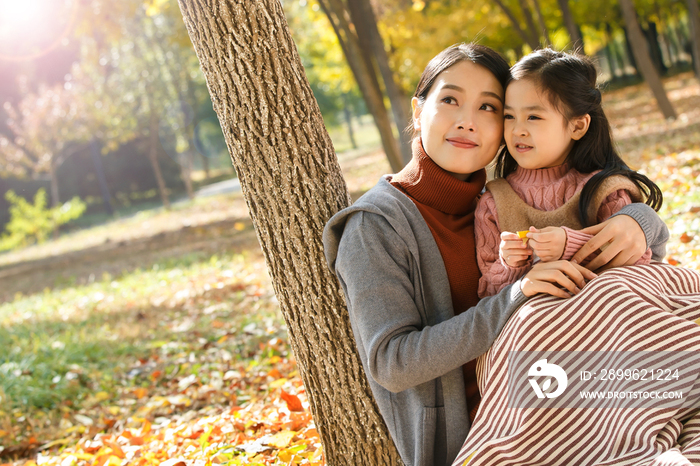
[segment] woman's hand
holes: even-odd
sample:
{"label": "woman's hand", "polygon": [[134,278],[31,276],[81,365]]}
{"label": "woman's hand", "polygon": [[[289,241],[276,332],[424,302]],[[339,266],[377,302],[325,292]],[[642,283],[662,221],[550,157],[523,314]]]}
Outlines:
{"label": "woman's hand", "polygon": [[505,264],[506,265],[513,268],[522,267],[528,264],[528,260],[532,253],[532,251],[516,233],[508,232],[505,231],[500,234],[501,241],[499,245],[499,254]]}
{"label": "woman's hand", "polygon": [[633,264],[643,255],[647,248],[646,243],[646,238],[642,229],[634,219],[626,215],[618,215],[596,225],[580,230],[585,233],[595,235],[572,257],[572,262],[581,263],[590,255],[600,249],[602,252],[589,263],[586,267],[591,270],[604,270],[614,267]]}
{"label": "woman's hand", "polygon": [[566,245],[567,235],[563,228],[550,226],[542,229],[538,229],[534,227],[530,227],[526,237],[529,238],[528,244],[540,259],[545,262],[549,262],[558,260],[562,257]]}
{"label": "woman's hand", "polygon": [[532,269],[525,275],[521,282],[521,290],[525,296],[530,297],[540,293],[545,293],[557,297],[564,298],[568,298],[578,293],[585,285],[586,281],[597,277],[596,274],[582,266],[568,261],[559,260],[551,262],[540,262],[534,265]]}

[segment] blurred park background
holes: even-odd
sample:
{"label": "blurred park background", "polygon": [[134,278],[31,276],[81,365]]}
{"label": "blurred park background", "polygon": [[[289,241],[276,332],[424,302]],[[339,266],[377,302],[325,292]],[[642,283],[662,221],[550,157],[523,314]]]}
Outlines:
{"label": "blurred park background", "polygon": [[[175,0],[0,0],[0,464],[157,464],[174,457],[203,464],[322,464],[322,453],[278,307],[204,78]],[[695,0],[281,0],[287,20],[353,198],[375,184],[379,176],[399,168],[409,155],[402,131],[409,121],[409,100],[427,60],[451,44],[475,40],[498,50],[512,63],[535,48],[578,49],[596,60],[604,86],[604,103],[623,157],[658,183],[666,196],[662,215],[672,232],[667,262],[700,270],[700,182],[700,14]]]}

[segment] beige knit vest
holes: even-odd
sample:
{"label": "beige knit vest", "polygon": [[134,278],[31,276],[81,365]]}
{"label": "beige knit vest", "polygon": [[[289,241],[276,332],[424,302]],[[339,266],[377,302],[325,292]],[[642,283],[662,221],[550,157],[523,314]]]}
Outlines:
{"label": "beige knit vest", "polygon": [[[565,226],[579,231],[583,226],[580,220],[578,207],[580,196],[580,190],[560,207],[551,211],[545,211],[539,210],[525,203],[505,179],[499,178],[487,183],[486,188],[493,196],[496,206],[498,224],[501,231],[515,232],[525,230],[532,226],[539,229],[549,226]],[[604,200],[611,194],[622,189],[628,192],[633,202],[642,202],[643,198],[639,188],[627,177],[620,175],[614,175],[605,179],[596,190],[587,210],[588,224],[592,225],[597,223],[597,213]]]}

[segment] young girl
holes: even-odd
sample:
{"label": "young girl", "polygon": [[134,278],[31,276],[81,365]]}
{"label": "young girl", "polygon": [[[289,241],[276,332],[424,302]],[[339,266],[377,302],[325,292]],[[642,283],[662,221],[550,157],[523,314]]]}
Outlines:
{"label": "young girl", "polygon": [[[513,312],[530,297],[552,287],[558,296],[568,296],[560,287],[573,293],[595,274],[566,260],[536,264],[521,281],[508,286],[495,296],[479,301],[476,294],[479,274],[474,243],[474,209],[486,178],[484,169],[495,157],[503,136],[504,85],[509,76],[508,63],[490,48],[472,44],[462,44],[446,49],[431,60],[422,75],[413,98],[413,158],[400,173],[386,176],[351,206],[331,217],[322,235],[328,265],[337,276],[344,293],[359,356],[378,407],[404,463],[416,466],[446,465],[453,461],[470,428],[469,414],[478,401],[473,361],[490,347]],[[607,251],[624,251],[633,242],[656,241],[649,226],[664,225],[650,207],[637,203],[607,222],[611,232],[632,232],[632,236],[599,233],[596,238],[614,239]]]}
{"label": "young girl", "polygon": [[[492,295],[527,272],[538,257],[540,261],[569,260],[592,237],[582,227],[602,222],[626,205],[643,199],[656,210],[662,205],[662,195],[658,187],[645,176],[630,170],[618,155],[613,144],[610,126],[602,108],[600,91],[596,87],[596,70],[592,62],[583,56],[543,49],[526,56],[511,68],[512,77],[506,88],[504,135],[507,147],[497,156],[496,179],[486,185],[488,191],[480,199],[475,218],[478,262],[482,275],[479,284],[479,297]],[[636,263],[641,264],[663,257],[663,248],[653,251],[649,248]]]}

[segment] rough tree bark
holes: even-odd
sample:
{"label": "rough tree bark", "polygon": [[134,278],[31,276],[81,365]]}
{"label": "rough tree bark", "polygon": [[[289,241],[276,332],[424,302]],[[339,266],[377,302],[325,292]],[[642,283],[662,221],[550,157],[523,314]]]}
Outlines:
{"label": "rough tree bark", "polygon": [[327,268],[322,247],[322,230],[330,215],[349,204],[349,196],[331,142],[309,85],[278,0],[178,0],[185,23],[205,75],[208,87],[257,233],[289,332],[291,343],[309,399],[313,416],[322,440],[327,463],[331,465],[397,465],[401,462],[374,401],[355,347],[346,307],[336,279]]}
{"label": "rough tree bark", "polygon": [[629,41],[637,68],[646,82],[650,87],[660,109],[665,118],[676,119],[676,113],[664,89],[659,75],[651,59],[648,47],[637,18],[635,8],[632,0],[620,0],[620,5],[623,17],[627,27],[627,32],[629,36]]}

